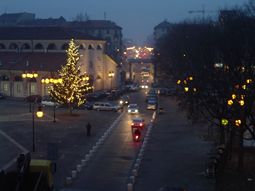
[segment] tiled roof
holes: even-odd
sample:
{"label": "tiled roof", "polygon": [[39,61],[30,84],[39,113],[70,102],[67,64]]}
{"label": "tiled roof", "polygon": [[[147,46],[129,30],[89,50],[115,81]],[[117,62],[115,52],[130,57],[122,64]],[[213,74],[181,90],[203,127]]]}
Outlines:
{"label": "tiled roof", "polygon": [[81,22],[75,21],[63,23],[64,28],[65,27],[72,28],[80,28],[97,29],[117,29],[122,30],[122,28],[115,23],[108,20],[87,20],[89,21],[85,21]]}
{"label": "tiled roof", "polygon": [[93,40],[104,40],[93,36],[84,34],[73,30],[61,27],[0,27],[0,40],[39,40],[37,39],[44,40],[67,40],[74,39]]}
{"label": "tiled roof", "polygon": [[172,26],[173,25],[169,22],[167,22],[166,20],[162,22],[161,23],[154,27],[154,30],[158,28],[171,28]]}
{"label": "tiled roof", "polygon": [[0,20],[7,20],[5,19],[10,20],[15,20],[24,13],[17,13],[9,14],[3,13],[5,14],[0,15]]}
{"label": "tiled roof", "polygon": [[[61,65],[65,65],[66,64],[67,54],[65,53],[5,53],[1,52],[0,55],[0,70],[24,70],[29,71],[27,70],[35,71],[33,70],[40,71],[57,71],[57,70],[61,69]],[[27,65],[28,62],[28,67]]]}
{"label": "tiled roof", "polygon": [[20,26],[59,26],[65,22],[67,21],[61,16],[60,18],[56,19],[51,18],[45,19],[40,19],[38,18],[34,20],[24,20],[18,23],[17,25]]}

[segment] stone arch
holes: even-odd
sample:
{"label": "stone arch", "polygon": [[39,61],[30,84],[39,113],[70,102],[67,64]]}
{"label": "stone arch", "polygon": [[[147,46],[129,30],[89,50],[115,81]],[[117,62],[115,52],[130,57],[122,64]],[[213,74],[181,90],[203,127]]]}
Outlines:
{"label": "stone arch", "polygon": [[9,49],[14,50],[15,50],[19,47],[14,43],[12,43],[11,45],[10,43]]}
{"label": "stone arch", "polygon": [[0,49],[6,49],[5,45],[2,43],[0,43]]}
{"label": "stone arch", "polygon": [[62,45],[61,50],[68,50],[69,46],[70,45],[66,43]]}
{"label": "stone arch", "polygon": [[49,44],[47,49],[50,50],[57,50],[57,48],[56,44],[52,43],[50,44]]}
{"label": "stone arch", "polygon": [[36,50],[43,50],[44,48],[44,46],[40,43],[39,43],[35,45],[34,48]]}
{"label": "stone arch", "polygon": [[9,77],[7,75],[3,75],[2,77],[1,75],[1,81],[9,81]]}
{"label": "stone arch", "polygon": [[102,45],[100,44],[97,45],[97,50],[102,50]]}
{"label": "stone arch", "polygon": [[94,50],[94,47],[91,43],[88,48],[90,50]]}
{"label": "stone arch", "polygon": [[21,48],[22,49],[30,49],[30,45],[26,43],[22,45]]}
{"label": "stone arch", "polygon": [[23,81],[22,77],[20,76],[15,76],[14,79],[14,81]]}
{"label": "stone arch", "polygon": [[79,49],[85,50],[86,49],[84,44],[80,44]]}

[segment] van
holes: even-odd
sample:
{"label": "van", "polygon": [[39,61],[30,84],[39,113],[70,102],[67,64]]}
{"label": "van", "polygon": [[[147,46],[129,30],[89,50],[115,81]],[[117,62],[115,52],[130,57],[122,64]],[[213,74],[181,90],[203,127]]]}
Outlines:
{"label": "van", "polygon": [[94,110],[101,111],[111,111],[115,112],[119,110],[120,108],[119,106],[115,106],[110,103],[106,102],[96,102],[95,104],[94,102],[93,108]]}

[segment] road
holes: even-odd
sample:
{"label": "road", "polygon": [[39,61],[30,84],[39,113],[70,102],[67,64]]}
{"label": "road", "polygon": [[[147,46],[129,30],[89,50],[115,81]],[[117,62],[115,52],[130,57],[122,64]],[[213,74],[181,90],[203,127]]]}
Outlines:
{"label": "road", "polygon": [[[119,190],[125,191],[131,175],[134,168],[134,164],[141,146],[142,138],[140,143],[133,143],[130,125],[133,118],[138,116],[144,118],[147,126],[149,125],[153,111],[147,111],[145,101],[146,90],[139,90],[138,92],[130,93],[131,103],[137,103],[140,111],[139,115],[129,115],[125,113],[115,112],[73,110],[75,116],[70,116],[67,109],[59,108],[56,109],[56,123],[53,122],[53,108],[42,108],[45,114],[42,119],[35,118],[35,152],[31,152],[32,146],[32,114],[28,112],[28,103],[16,100],[4,100],[0,105],[0,111],[5,111],[0,114],[0,151],[2,154],[0,158],[0,168],[6,166],[10,161],[14,161],[21,152],[30,151],[32,158],[47,159],[47,143],[58,143],[58,148],[57,172],[54,176],[55,189],[63,191],[88,191]],[[178,111],[178,107],[172,97],[160,97],[160,103],[164,108],[164,114],[157,117],[155,126],[153,129],[153,134],[150,138],[134,186],[134,190],[157,190],[163,186],[177,186],[188,187],[188,191],[194,191],[213,190],[213,180],[209,180],[204,176],[205,166],[205,162],[208,157],[207,152],[212,146],[209,142],[204,142],[199,139],[197,134],[187,122],[187,119]],[[121,114],[122,117],[113,130],[100,147],[87,163],[86,167],[82,167],[82,171],[77,173],[77,178],[72,179],[72,186],[66,185],[66,178],[72,176],[72,173],[86,156],[112,125]],[[91,137],[86,137],[86,125],[89,120],[92,124]],[[7,170],[15,168],[14,162]],[[142,136],[146,133],[147,129],[145,129]]]}

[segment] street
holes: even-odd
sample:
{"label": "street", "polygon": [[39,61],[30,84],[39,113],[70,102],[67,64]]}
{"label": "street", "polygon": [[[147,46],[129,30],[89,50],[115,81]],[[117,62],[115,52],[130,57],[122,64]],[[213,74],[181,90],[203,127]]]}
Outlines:
{"label": "street", "polygon": [[[137,103],[139,107],[139,115],[128,115],[125,110],[120,120],[116,125],[111,133],[87,163],[77,175],[77,178],[73,179],[71,186],[66,185],[66,178],[72,176],[72,171],[76,170],[77,167],[93,147],[121,114],[121,112],[112,112],[81,110],[72,110],[76,116],[70,116],[68,109],[60,108],[56,108],[56,123],[53,122],[53,107],[43,107],[44,117],[39,119],[35,116],[35,152],[32,152],[32,115],[29,111],[28,103],[18,100],[1,100],[0,111],[7,110],[0,117],[0,142],[1,146],[0,151],[2,154],[0,160],[1,168],[7,165],[10,161],[14,162],[16,158],[21,152],[30,151],[32,158],[47,159],[47,143],[58,143],[58,151],[57,172],[54,176],[54,188],[64,190],[80,190],[84,191],[91,190],[126,190],[134,165],[136,159],[152,116],[154,110],[146,110],[145,95],[146,90],[138,90],[140,91],[127,94],[131,97],[131,103]],[[156,190],[164,186],[180,186],[184,187],[188,185],[188,190],[213,190],[213,181],[206,178],[203,174],[205,170],[205,161],[207,158],[206,152],[211,147],[211,143],[201,141],[196,134],[196,132],[191,130],[186,119],[178,110],[173,97],[160,97],[160,103],[164,108],[164,114],[157,117],[153,133],[149,140],[148,147],[145,151],[144,157],[134,185],[134,190]],[[142,132],[142,138],[139,143],[134,143],[132,138],[131,123],[133,118],[140,116],[145,119],[146,128]],[[86,137],[86,124],[90,121],[92,126],[91,133],[91,137]],[[16,168],[12,162],[12,165],[8,170]],[[112,101],[113,104],[117,104],[117,101]]]}

